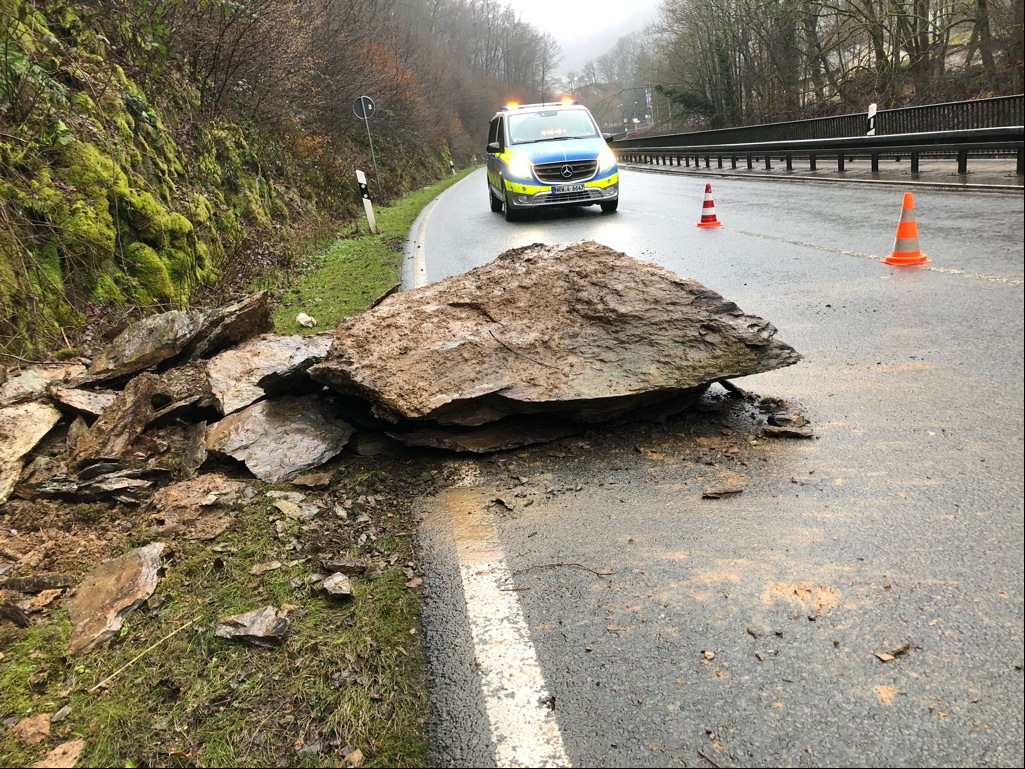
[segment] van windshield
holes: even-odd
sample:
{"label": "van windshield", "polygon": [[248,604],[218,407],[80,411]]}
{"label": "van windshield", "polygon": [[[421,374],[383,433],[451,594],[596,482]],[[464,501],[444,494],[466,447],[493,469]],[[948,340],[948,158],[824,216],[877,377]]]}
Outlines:
{"label": "van windshield", "polygon": [[554,110],[524,113],[512,113],[508,115],[510,144],[518,144],[563,139],[592,138],[600,135],[596,125],[588,112],[580,109],[574,110]]}

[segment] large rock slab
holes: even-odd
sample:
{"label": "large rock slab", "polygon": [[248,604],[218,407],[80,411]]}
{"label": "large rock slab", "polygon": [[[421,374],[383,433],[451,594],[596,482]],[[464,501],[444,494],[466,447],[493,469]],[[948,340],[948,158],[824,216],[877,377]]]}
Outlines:
{"label": "large rock slab", "polygon": [[74,414],[87,416],[94,419],[103,413],[105,409],[111,405],[117,396],[117,392],[109,390],[90,390],[79,388],[56,386],[50,388],[49,393],[51,398],[64,409]]}
{"label": "large rock slab", "polygon": [[481,425],[515,414],[546,412],[581,422],[599,422],[628,412],[633,406],[693,395],[714,382],[778,369],[800,361],[798,352],[775,338],[776,328],[699,283],[589,240],[560,246],[534,245],[507,251],[487,265],[424,287],[391,295],[375,307],[338,325],[328,359],[310,368],[310,376],[336,390],[372,402],[375,415],[396,423],[406,420],[431,420],[442,425]]}
{"label": "large rock slab", "polygon": [[86,367],[79,363],[59,363],[57,364],[42,364],[22,370],[14,374],[8,374],[0,380],[0,406],[31,399],[46,392],[51,387],[58,383],[70,381],[81,375]]}
{"label": "large rock slab", "polygon": [[165,366],[176,360],[206,358],[221,350],[272,329],[269,292],[263,291],[252,295],[230,305],[205,312],[180,310],[166,312],[144,318],[126,328],[95,356],[80,382],[93,384],[120,380],[147,369]]}
{"label": "large rock slab", "polygon": [[105,348],[97,353],[82,381],[90,383],[109,382],[126,377],[162,363],[180,354],[197,336],[204,327],[203,316],[198,313],[182,310],[166,312],[144,318],[134,323],[123,331]]}
{"label": "large rock slab", "polygon": [[222,350],[241,343],[258,335],[270,331],[273,327],[270,306],[271,297],[270,292],[265,290],[248,296],[234,303],[204,313],[204,328],[187,351],[191,359],[208,358]]}
{"label": "large rock slab", "polygon": [[283,397],[270,401],[262,401],[230,415],[208,427],[204,441],[207,450],[227,454],[244,463],[257,478],[272,483],[286,480],[322,464],[342,451],[353,431],[351,425],[334,417],[334,410],[315,396]]}
{"label": "large rock slab", "polygon": [[160,385],[160,379],[156,374],[144,373],[136,377],[121,391],[76,444],[72,458],[73,465],[80,468],[105,460],[118,461],[133,448],[135,442],[154,414],[153,397]]}
{"label": "large rock slab", "polygon": [[228,414],[243,408],[264,397],[267,393],[261,382],[272,381],[277,392],[296,394],[297,389],[303,387],[303,381],[310,382],[304,373],[311,365],[324,359],[329,351],[332,340],[331,334],[283,336],[264,334],[238,346],[221,352],[206,362],[207,375],[218,408],[222,414]]}

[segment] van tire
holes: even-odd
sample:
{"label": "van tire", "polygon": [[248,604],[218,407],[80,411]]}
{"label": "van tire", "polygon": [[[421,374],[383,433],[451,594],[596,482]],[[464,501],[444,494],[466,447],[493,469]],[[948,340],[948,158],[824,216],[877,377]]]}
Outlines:
{"label": "van tire", "polygon": [[521,220],[521,212],[513,208],[513,207],[508,201],[508,194],[504,205],[505,213],[505,220],[508,222],[513,222]]}

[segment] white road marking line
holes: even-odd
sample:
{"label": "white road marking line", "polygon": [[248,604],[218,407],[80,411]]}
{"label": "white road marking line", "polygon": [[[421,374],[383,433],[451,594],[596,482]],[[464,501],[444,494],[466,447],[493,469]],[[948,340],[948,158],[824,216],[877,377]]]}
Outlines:
{"label": "white road marking line", "polygon": [[[796,245],[833,253],[880,261],[882,257],[875,255],[852,251],[839,248],[810,243],[767,234],[736,230],[737,234]],[[1014,286],[1022,285],[1022,280],[969,272],[955,268],[946,268],[935,266],[916,265],[919,269],[960,276],[972,279],[1001,283]]]}
{"label": "white road marking line", "polygon": [[425,241],[427,224],[433,209],[437,202],[438,198],[434,198],[425,208],[420,215],[420,221],[411,245],[413,262],[412,267],[412,288],[419,288],[427,284],[426,266],[426,258],[424,245]]}
{"label": "white road marking line", "polygon": [[439,497],[450,516],[482,691],[496,749],[496,765],[502,767],[568,767],[572,765],[565,752],[551,697],[548,693],[524,617],[515,593],[509,590],[512,579],[490,515],[482,506],[480,493],[464,485],[448,489]]}

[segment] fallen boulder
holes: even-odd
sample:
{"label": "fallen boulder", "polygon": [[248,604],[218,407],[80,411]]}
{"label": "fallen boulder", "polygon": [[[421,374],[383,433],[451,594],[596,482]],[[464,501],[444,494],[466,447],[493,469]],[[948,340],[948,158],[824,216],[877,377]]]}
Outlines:
{"label": "fallen boulder", "polygon": [[[326,356],[331,343],[330,334],[283,336],[264,334],[241,345],[221,352],[206,363],[206,370],[217,407],[222,414],[228,414],[243,408],[264,397],[269,389],[278,393],[296,394],[308,380],[305,376],[306,369]],[[268,388],[267,382],[277,386]]]}
{"label": "fallen boulder", "polygon": [[631,412],[634,407],[698,394],[714,382],[773,370],[799,362],[800,354],[775,338],[776,328],[699,283],[592,241],[554,246],[537,244],[507,251],[486,265],[418,289],[393,294],[376,306],[338,325],[327,359],[309,368],[310,376],[341,393],[371,401],[374,415],[394,423],[430,420],[438,425],[478,426],[516,414],[545,413],[579,422],[596,423]]}

